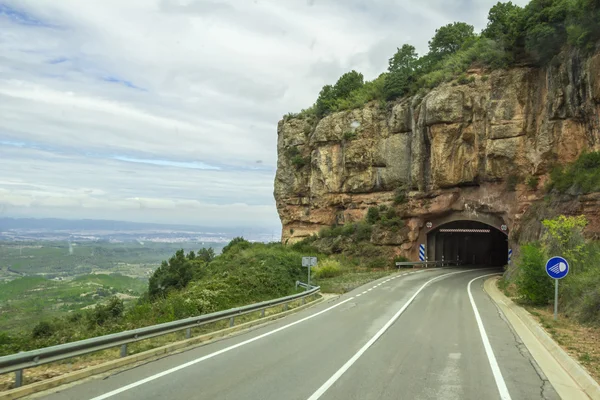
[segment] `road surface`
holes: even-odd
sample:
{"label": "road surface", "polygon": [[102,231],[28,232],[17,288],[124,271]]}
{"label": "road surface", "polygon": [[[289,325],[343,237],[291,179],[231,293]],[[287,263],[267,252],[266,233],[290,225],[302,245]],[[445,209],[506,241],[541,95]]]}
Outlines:
{"label": "road surface", "polygon": [[436,269],[383,278],[344,295],[251,331],[117,373],[102,379],[93,379],[56,392],[45,397],[53,400],[78,399],[242,399],[257,400],[410,399],[555,399],[559,397],[515,334],[483,290],[485,276],[498,270]]}

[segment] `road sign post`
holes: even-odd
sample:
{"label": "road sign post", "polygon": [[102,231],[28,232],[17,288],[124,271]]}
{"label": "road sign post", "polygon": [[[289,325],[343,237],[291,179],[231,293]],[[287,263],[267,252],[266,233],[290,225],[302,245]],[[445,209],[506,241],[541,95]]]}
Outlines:
{"label": "road sign post", "polygon": [[308,274],[307,278],[308,280],[306,290],[309,290],[311,287],[310,283],[311,267],[316,266],[317,264],[317,258],[315,257],[302,257],[302,266],[308,268]]}
{"label": "road sign post", "polygon": [[557,256],[549,259],[546,264],[546,272],[551,278],[555,280],[555,287],[554,310],[554,320],[557,320],[558,308],[558,290],[559,280],[563,278],[568,274],[569,270],[569,265],[566,259],[562,257]]}

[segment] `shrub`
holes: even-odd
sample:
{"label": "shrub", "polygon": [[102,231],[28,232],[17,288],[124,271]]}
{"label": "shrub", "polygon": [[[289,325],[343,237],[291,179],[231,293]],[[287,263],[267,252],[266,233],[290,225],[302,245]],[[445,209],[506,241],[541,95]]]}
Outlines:
{"label": "shrub", "polygon": [[552,280],[547,274],[545,270],[546,257],[540,243],[531,243],[521,246],[521,256],[517,263],[519,267],[519,271],[517,279],[517,290],[522,299],[526,302],[535,305],[547,305],[553,296],[553,287]]}
{"label": "shrub", "polygon": [[519,177],[516,175],[512,174],[508,176],[506,180],[506,189],[507,191],[512,192],[516,191],[516,187],[519,182]]}
{"label": "shrub", "polygon": [[489,76],[487,75],[483,75],[481,79],[484,83],[488,81],[489,80]]}
{"label": "shrub", "polygon": [[376,207],[370,207],[367,212],[366,219],[367,223],[371,224],[371,225],[376,223],[379,221],[380,217],[379,209]]}
{"label": "shrub", "polygon": [[457,81],[458,81],[459,84],[464,85],[469,83],[469,77],[464,73],[460,75]]}
{"label": "shrub", "polygon": [[528,178],[526,183],[530,189],[535,190],[537,189],[539,182],[539,177],[535,176],[532,176]]}
{"label": "shrub", "polygon": [[327,259],[324,261],[320,262],[317,268],[313,269],[314,275],[316,279],[330,278],[341,275],[343,273],[341,265],[337,260]]}
{"label": "shrub", "polygon": [[584,194],[592,192],[600,191],[600,152],[583,153],[575,162],[565,167],[560,166],[553,169],[550,176],[551,178],[548,188],[549,190],[554,189],[561,193],[570,192],[574,194]]}
{"label": "shrub", "polygon": [[358,223],[356,224],[355,235],[355,239],[360,242],[369,241],[371,240],[372,232],[372,227],[367,223],[362,222],[364,223]]}
{"label": "shrub", "polygon": [[404,187],[400,187],[396,189],[394,197],[394,204],[397,205],[405,204],[407,201],[406,189]]}
{"label": "shrub", "polygon": [[356,139],[357,135],[355,132],[351,131],[346,131],[343,136],[344,140],[348,141]]}
{"label": "shrub", "polygon": [[398,256],[394,257],[392,266],[394,267],[396,266],[396,262],[408,262],[409,260],[409,259],[403,256]]}
{"label": "shrub", "polygon": [[45,338],[47,338],[53,335],[54,331],[54,327],[47,321],[41,321],[36,325],[35,325],[32,331],[32,337],[36,339]]}
{"label": "shrub", "polygon": [[292,156],[291,163],[298,169],[299,169],[309,164],[310,163],[310,159],[307,157],[302,157],[301,155],[297,155],[293,157]]}

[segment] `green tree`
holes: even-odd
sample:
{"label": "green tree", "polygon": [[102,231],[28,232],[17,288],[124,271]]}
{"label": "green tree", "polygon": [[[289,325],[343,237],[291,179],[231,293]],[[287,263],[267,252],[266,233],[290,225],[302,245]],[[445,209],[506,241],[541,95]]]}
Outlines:
{"label": "green tree", "polygon": [[325,85],[322,89],[319,95],[315,104],[315,114],[320,118],[328,114],[334,110],[336,105],[336,99],[334,90],[332,85]]}
{"label": "green tree", "polygon": [[559,53],[562,47],[567,41],[567,19],[569,15],[571,0],[532,0],[525,8],[523,13],[524,23],[525,47],[528,53],[536,60],[543,64]]}
{"label": "green tree", "polygon": [[336,99],[344,99],[348,97],[352,92],[361,88],[364,84],[364,79],[363,74],[353,70],[346,73],[341,76],[336,83],[333,88],[334,95]]}
{"label": "green tree", "polygon": [[226,254],[234,249],[239,249],[241,250],[246,249],[250,247],[251,243],[242,237],[236,237],[227,244],[222,250],[222,254]]}
{"label": "green tree", "polygon": [[192,263],[194,259],[193,253],[186,257],[183,249],[176,251],[176,254],[167,261],[163,261],[161,265],[153,274],[149,280],[149,294],[151,298],[166,294],[171,289],[181,289],[187,286],[193,277],[194,273],[194,266],[198,264]]}
{"label": "green tree", "polygon": [[454,22],[438,29],[429,44],[430,53],[439,60],[460,50],[462,46],[470,40],[475,39],[474,27],[463,22]]}
{"label": "green tree", "polygon": [[514,51],[518,43],[521,36],[523,17],[523,8],[510,2],[505,3],[499,2],[490,9],[488,16],[488,22],[487,26],[482,33],[482,36],[496,41],[502,45],[505,50],[510,51]]}
{"label": "green tree", "polygon": [[413,46],[405,44],[402,48],[398,48],[397,51],[389,61],[388,73],[384,85],[383,90],[386,100],[392,100],[407,94],[411,85],[415,79],[415,72],[418,65],[418,54]]}
{"label": "green tree", "polygon": [[587,258],[585,240],[583,235],[583,231],[587,224],[587,220],[584,215],[576,216],[567,216],[561,215],[556,218],[549,220],[543,220],[542,223],[546,230],[543,239],[544,246],[546,251],[549,255],[557,255],[565,257],[570,264],[574,267],[572,272],[577,273],[577,270],[581,270],[585,269],[585,264],[583,261]]}
{"label": "green tree", "polygon": [[367,213],[366,220],[369,224],[373,224],[377,223],[380,219],[380,213],[378,208],[376,207],[370,207]]}
{"label": "green tree", "polygon": [[575,0],[567,27],[567,34],[569,43],[585,50],[593,50],[597,41],[600,40],[600,2],[597,0]]}
{"label": "green tree", "polygon": [[553,287],[552,280],[546,273],[545,268],[546,256],[540,243],[531,243],[521,246],[521,254],[517,264],[519,267],[517,281],[517,290],[522,299],[531,304],[538,305],[547,305],[553,296]]}
{"label": "green tree", "polygon": [[197,257],[202,260],[208,263],[212,261],[215,257],[215,253],[213,249],[214,248],[202,248],[198,253]]}

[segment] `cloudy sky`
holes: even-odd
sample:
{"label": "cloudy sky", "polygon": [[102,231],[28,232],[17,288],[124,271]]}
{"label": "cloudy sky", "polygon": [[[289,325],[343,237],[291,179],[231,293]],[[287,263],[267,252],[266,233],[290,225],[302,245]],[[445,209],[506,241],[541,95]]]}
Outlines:
{"label": "cloudy sky", "polygon": [[413,43],[422,54],[437,27],[458,20],[469,22],[478,30],[484,27],[488,10],[496,0],[89,0],[0,0],[0,216],[115,219],[144,222],[168,222],[215,226],[280,227],[272,194],[276,162],[276,124],[283,114],[311,106],[323,84],[334,82],[343,73],[356,68],[370,80],[386,69],[388,59],[402,43]]}

